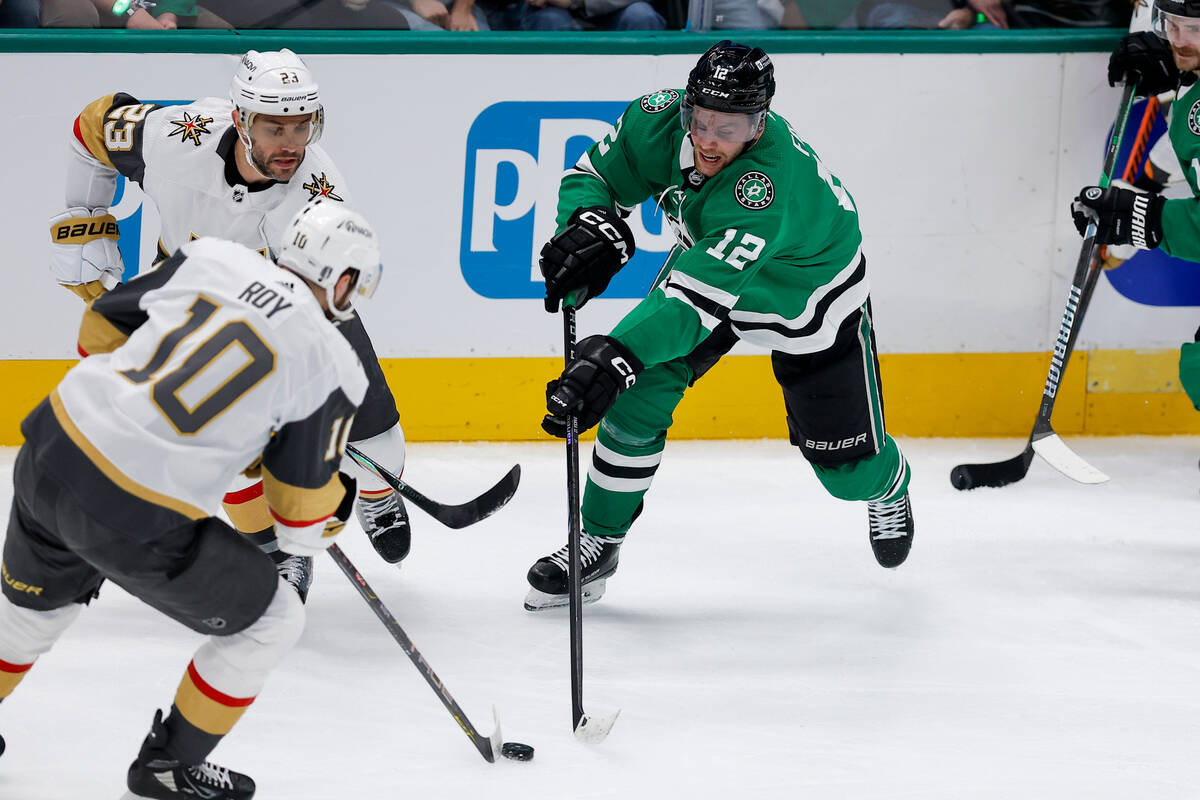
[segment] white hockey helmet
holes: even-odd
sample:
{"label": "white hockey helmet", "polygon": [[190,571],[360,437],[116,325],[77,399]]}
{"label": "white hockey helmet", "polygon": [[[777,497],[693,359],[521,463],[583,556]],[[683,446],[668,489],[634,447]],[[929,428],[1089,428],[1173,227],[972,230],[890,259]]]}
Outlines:
{"label": "white hockey helmet", "polygon": [[247,136],[255,114],[287,116],[312,115],[308,143],[316,142],[323,130],[324,114],[318,85],[304,62],[291,49],[262,52],[251,50],[243,55],[233,77],[230,89],[230,100],[240,112]]}
{"label": "white hockey helmet", "polygon": [[[381,278],[380,248],[374,230],[364,218],[341,203],[318,198],[307,204],[293,217],[284,230],[278,263],[324,289],[330,314],[337,320],[351,319],[355,299],[371,297]],[[341,276],[349,272],[352,278],[351,289],[341,307],[336,304],[335,288]]]}

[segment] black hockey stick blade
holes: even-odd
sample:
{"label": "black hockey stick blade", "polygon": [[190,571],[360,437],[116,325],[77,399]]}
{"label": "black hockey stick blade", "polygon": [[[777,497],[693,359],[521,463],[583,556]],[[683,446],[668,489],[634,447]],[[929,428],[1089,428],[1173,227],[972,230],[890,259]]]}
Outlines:
{"label": "black hockey stick blade", "polygon": [[385,605],[350,560],[335,543],[328,548],[329,554],[357,591],[438,696],[444,706],[484,759],[492,764],[501,757],[503,741],[497,711],[493,705],[494,732],[485,739],[475,728],[452,696],[447,688]]}
{"label": "black hockey stick blade", "polygon": [[954,467],[950,474],[951,483],[957,490],[966,490],[982,487],[1002,487],[1019,481],[1025,477],[1033,458],[1034,452],[1031,445],[1027,444],[1026,448],[1019,454],[1013,458],[1002,461],[989,463],[961,464]]}
{"label": "black hockey stick blade", "polygon": [[399,479],[352,444],[347,444],[346,451],[357,463],[373,472],[404,497],[445,526],[455,529],[460,529],[474,524],[490,516],[507,504],[518,488],[521,472],[519,464],[515,465],[492,487],[474,499],[457,505],[445,504],[430,499]]}

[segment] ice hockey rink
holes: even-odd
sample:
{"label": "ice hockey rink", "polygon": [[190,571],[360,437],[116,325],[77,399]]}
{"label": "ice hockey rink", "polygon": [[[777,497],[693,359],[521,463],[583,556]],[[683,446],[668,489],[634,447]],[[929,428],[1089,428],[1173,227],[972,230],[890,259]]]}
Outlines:
{"label": "ice hockey rink", "polygon": [[[1076,485],[1037,460],[1025,480],[1008,488],[956,492],[947,477],[956,462],[1007,459],[1024,445],[1018,440],[907,440],[917,532],[910,561],[894,572],[876,566],[867,543],[865,507],[828,498],[803,460],[785,441],[673,442],[603,601],[585,610],[585,706],[592,715],[622,711],[606,742],[584,746],[571,736],[567,613],[530,614],[522,609],[527,566],[566,540],[561,444],[411,444],[406,479],[440,501],[459,502],[485,489],[515,461],[523,467],[523,483],[509,507],[475,527],[452,532],[414,509],[414,549],[401,570],[382,564],[353,523],[339,540],[477,727],[489,732],[494,704],[506,738],[535,746],[533,762],[484,762],[410,662],[330,559],[322,558],[309,600],[307,633],[212,759],[255,777],[262,800],[429,798],[898,798],[945,799],[1195,798],[1200,788],[1200,532],[1200,438],[1071,438],[1075,450],[1113,477],[1103,486]],[[125,774],[157,706],[167,707],[198,637],[107,584],[100,597],[0,708],[0,731],[9,743],[0,761],[0,799],[75,800],[121,797]],[[0,451],[4,505],[10,503],[12,447]]]}

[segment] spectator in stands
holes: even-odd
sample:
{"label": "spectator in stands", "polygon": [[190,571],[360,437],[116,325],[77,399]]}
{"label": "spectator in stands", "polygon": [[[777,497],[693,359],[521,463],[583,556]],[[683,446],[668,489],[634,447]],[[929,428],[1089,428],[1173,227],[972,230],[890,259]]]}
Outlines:
{"label": "spectator in stands", "polygon": [[228,22],[205,8],[198,6],[194,0],[160,0],[150,9],[132,5],[129,13],[118,15],[112,13],[113,0],[41,0],[40,18],[42,27],[97,28],[122,28],[145,30],[164,30],[180,28],[232,28]]}
{"label": "spectator in stands", "polygon": [[440,30],[461,31],[489,30],[486,14],[473,0],[411,0],[411,5],[393,0],[385,0],[387,4],[393,6],[404,15],[411,29],[417,31],[436,31]]}
{"label": "spectator in stands", "polygon": [[492,30],[556,31],[607,30],[609,31],[663,30],[666,24],[662,15],[646,0],[481,0],[488,24]]}
{"label": "spectator in stands", "polygon": [[35,27],[39,26],[39,0],[0,0],[0,28]]}
{"label": "spectator in stands", "polygon": [[[862,0],[849,17],[836,27],[840,29],[936,29],[959,30],[973,27],[980,12],[968,5],[968,0]],[[998,0],[978,0],[979,6],[988,8],[993,17],[987,17],[997,27],[1007,26],[1004,9]]]}
{"label": "spectator in stands", "polygon": [[272,28],[301,29],[408,29],[409,25],[404,15],[390,3],[367,0],[253,0],[205,0],[207,6],[240,29]]}

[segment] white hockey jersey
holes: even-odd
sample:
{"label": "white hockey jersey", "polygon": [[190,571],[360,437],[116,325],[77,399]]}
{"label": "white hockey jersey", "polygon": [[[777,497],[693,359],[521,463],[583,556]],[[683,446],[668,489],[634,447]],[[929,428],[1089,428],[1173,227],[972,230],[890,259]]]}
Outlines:
{"label": "white hockey jersey", "polygon": [[278,253],[283,229],[295,213],[312,198],[321,197],[335,201],[349,201],[344,181],[328,155],[317,145],[308,145],[302,162],[290,182],[248,185],[236,171],[234,149],[237,133],[232,121],[231,101],[208,97],[184,106],[145,105],[129,95],[121,93],[100,98],[87,106],[76,119],[74,129],[76,157],[72,159],[67,184],[67,206],[93,208],[110,206],[117,172],[138,183],[157,207],[161,219],[160,256],[165,257],[190,240],[203,236],[214,236],[239,243],[272,258]]}
{"label": "white hockey jersey", "polygon": [[206,237],[188,244],[154,271],[121,285],[96,300],[85,314],[80,331],[80,352],[87,356],[68,373],[50,399],[61,423],[94,464],[125,490],[194,518],[214,515],[235,475],[258,463],[267,501],[278,523],[298,527],[312,525],[330,516],[346,494],[336,473],[353,417],[368,384],[354,350],[329,321],[305,282],[241,245]]}

